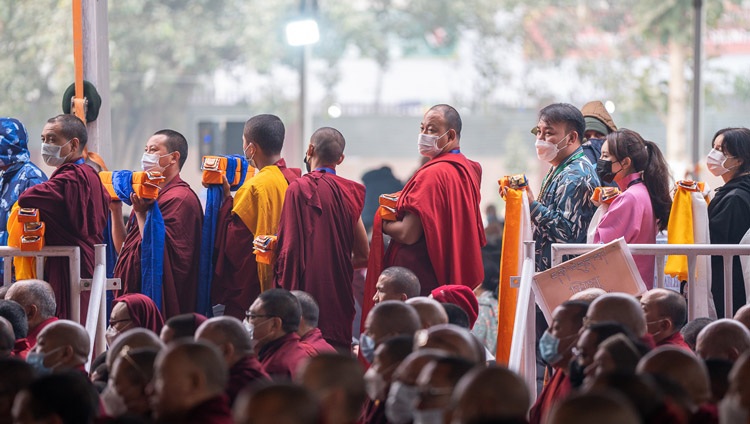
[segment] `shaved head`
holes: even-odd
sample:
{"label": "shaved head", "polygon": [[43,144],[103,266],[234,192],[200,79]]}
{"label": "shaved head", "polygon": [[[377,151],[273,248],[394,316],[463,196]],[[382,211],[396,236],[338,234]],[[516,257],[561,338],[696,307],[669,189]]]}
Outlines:
{"label": "shaved head", "polygon": [[300,290],[294,290],[290,292],[296,297],[300,304],[301,310],[301,315],[306,325],[313,328],[318,326],[319,316],[320,311],[319,306],[315,299],[308,293]]}
{"label": "shaved head", "polygon": [[239,424],[318,424],[321,415],[320,406],[312,393],[304,388],[290,383],[273,383],[254,391],[247,389],[241,393],[233,408],[234,423]]}
{"label": "shaved head", "polygon": [[209,319],[202,324],[196,331],[195,339],[205,341],[214,345],[222,352],[225,360],[230,367],[243,358],[254,353],[251,338],[241,322],[237,318],[229,316],[221,316]]}
{"label": "shaved head", "polygon": [[453,396],[456,407],[453,418],[459,422],[470,422],[481,419],[485,421],[492,420],[515,419],[524,419],[530,406],[530,393],[525,383],[518,375],[504,367],[491,367],[489,368],[476,368],[468,372],[457,384]]}
{"label": "shaved head", "polygon": [[[365,384],[362,367],[357,360],[349,355],[345,355],[334,353],[324,353],[309,359],[301,366],[296,378],[298,383],[305,387],[318,397],[323,407],[323,413],[326,418],[325,422],[340,422],[334,418],[338,418],[343,422],[355,422],[360,414],[362,405],[366,398]],[[344,403],[337,402],[337,397],[343,397]]]}
{"label": "shaved head", "polygon": [[165,345],[155,333],[145,328],[134,328],[123,332],[107,350],[106,362],[109,369],[113,369],[114,362],[123,348],[127,346],[131,349],[152,347],[158,350],[164,349]]}
{"label": "shaved head", "polygon": [[636,336],[640,338],[644,337],[647,331],[645,316],[640,304],[636,298],[630,295],[622,293],[610,293],[601,296],[592,302],[586,315],[589,323],[594,323],[610,321],[619,322]]}
{"label": "shaved head", "polygon": [[418,277],[410,270],[406,268],[398,266],[391,266],[393,267],[386,268],[380,275],[378,283],[382,283],[385,287],[387,292],[392,293],[401,293],[405,294],[407,299],[419,296],[421,290],[421,286]]}
{"label": "shaved head", "polygon": [[462,121],[459,114],[456,109],[449,105],[445,104],[439,104],[430,108],[428,111],[429,112],[433,111],[441,113],[446,124],[448,129],[453,129],[456,133],[458,138],[460,138],[462,127]]}
{"label": "shaved head", "polygon": [[641,374],[646,373],[665,377],[680,385],[690,397],[695,405],[700,405],[709,400],[711,396],[710,382],[707,368],[701,360],[686,350],[670,346],[662,346],[650,352],[642,358],[637,367],[637,372]]}
{"label": "shaved head", "polygon": [[750,352],[746,352],[740,357],[734,365],[729,375],[729,388],[726,396],[738,396],[741,406],[746,410],[750,410],[750,391],[747,390],[747,385],[750,380]]}
{"label": "shaved head", "polygon": [[448,316],[441,304],[432,298],[422,297],[416,297],[407,300],[406,304],[410,305],[415,308],[419,316],[422,328],[426,329],[439,324],[448,324]]}
{"label": "shaved head", "polygon": [[8,320],[0,316],[0,358],[4,358],[9,357],[15,345],[15,337],[13,331],[12,326]]}
{"label": "shaved head", "polygon": [[735,320],[743,324],[746,328],[750,329],[750,304],[745,305],[738,309],[733,318]]}
{"label": "shaved head", "polygon": [[548,418],[547,422],[557,424],[640,424],[641,420],[631,405],[618,394],[611,392],[601,392],[597,393],[574,394],[556,404],[552,409]]}
{"label": "shaved head", "polygon": [[389,337],[401,335],[413,336],[420,328],[420,318],[415,309],[411,306],[402,302],[396,301],[385,301],[376,305],[369,313],[365,322],[365,330],[373,339],[377,345]]}
{"label": "shaved head", "polygon": [[343,135],[337,130],[331,127],[322,127],[314,132],[311,138],[311,143],[314,147],[315,152],[322,164],[336,164],[340,162],[344,153],[345,145],[345,140]]}
{"label": "shaved head", "polygon": [[696,352],[703,360],[712,359],[723,359],[733,362],[737,360],[741,354],[750,350],[750,332],[747,328],[737,321],[730,319],[721,319],[708,324],[698,335],[696,346]]}
{"label": "shaved head", "polygon": [[574,294],[568,299],[572,301],[575,300],[579,301],[592,302],[599,297],[608,293],[604,290],[599,288],[589,288]]}
{"label": "shaved head", "polygon": [[415,337],[415,349],[435,349],[442,350],[453,356],[463,358],[476,364],[484,362],[483,354],[484,350],[479,351],[479,346],[476,342],[472,334],[467,330],[452,324],[441,324],[419,332]]}
{"label": "shaved head", "polygon": [[48,283],[42,280],[33,279],[27,280],[20,280],[12,285],[6,294],[6,299],[13,300],[19,303],[26,310],[28,316],[32,306],[37,316],[35,322],[29,321],[29,327],[34,328],[41,322],[54,316],[57,308],[53,289]]}
{"label": "shaved head", "polygon": [[37,340],[37,344],[33,351],[45,354],[44,361],[45,366],[55,369],[68,369],[77,367],[86,363],[90,350],[90,340],[88,334],[83,326],[75,322],[66,320],[59,320],[50,324],[43,329],[38,336]]}

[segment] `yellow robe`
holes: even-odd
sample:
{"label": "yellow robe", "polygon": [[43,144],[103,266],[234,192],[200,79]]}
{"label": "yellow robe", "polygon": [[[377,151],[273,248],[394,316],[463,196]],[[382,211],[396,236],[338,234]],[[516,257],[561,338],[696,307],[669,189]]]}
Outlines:
{"label": "yellow robe", "polygon": [[[269,165],[260,170],[257,174],[247,180],[235,195],[232,212],[239,217],[255,237],[263,235],[275,235],[278,231],[278,227],[285,194],[289,184],[277,165]],[[273,287],[273,263],[269,265],[258,263],[258,274],[262,292]]]}

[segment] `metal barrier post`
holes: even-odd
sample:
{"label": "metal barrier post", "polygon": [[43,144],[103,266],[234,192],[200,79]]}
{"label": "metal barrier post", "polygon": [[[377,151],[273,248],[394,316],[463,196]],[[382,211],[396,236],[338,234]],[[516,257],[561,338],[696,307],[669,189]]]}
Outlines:
{"label": "metal barrier post", "polygon": [[733,267],[732,269],[733,256],[723,255],[724,279],[724,285],[725,317],[728,318],[733,318],[733,281]]}
{"label": "metal barrier post", "polygon": [[69,319],[79,323],[81,322],[81,310],[80,306],[81,300],[80,273],[80,249],[76,248],[72,255],[71,266],[69,267],[70,287],[70,296],[71,302]]}
{"label": "metal barrier post", "polygon": [[91,291],[89,301],[85,327],[90,339],[90,350],[87,362],[87,370],[93,358],[94,353],[102,353],[105,349],[103,327],[102,323],[106,321],[106,302],[102,300],[105,299],[106,285],[106,245],[98,243],[95,247],[95,266],[90,288]]}

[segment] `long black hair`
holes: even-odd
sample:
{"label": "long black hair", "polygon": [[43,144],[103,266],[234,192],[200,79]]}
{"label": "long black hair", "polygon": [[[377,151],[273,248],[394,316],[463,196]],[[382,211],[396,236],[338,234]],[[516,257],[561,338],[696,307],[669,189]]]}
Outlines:
{"label": "long black hair", "polygon": [[621,129],[607,135],[606,141],[609,151],[617,160],[622,161],[625,157],[630,158],[635,171],[641,173],[643,181],[648,191],[653,211],[657,221],[657,226],[660,231],[666,229],[668,222],[672,204],[670,193],[670,185],[671,177],[668,165],[658,146],[653,142],[645,140],[636,132],[628,129]]}
{"label": "long black hair", "polygon": [[739,127],[729,127],[717,131],[713,138],[711,147],[713,148],[718,136],[723,135],[722,150],[725,156],[737,158],[742,161],[734,175],[736,176],[744,174],[750,171],[750,129]]}

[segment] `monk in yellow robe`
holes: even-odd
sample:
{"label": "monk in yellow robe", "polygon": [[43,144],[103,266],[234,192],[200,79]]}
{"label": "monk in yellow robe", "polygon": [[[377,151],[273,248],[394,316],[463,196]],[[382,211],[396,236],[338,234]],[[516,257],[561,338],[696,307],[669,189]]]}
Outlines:
{"label": "monk in yellow robe", "polygon": [[248,178],[232,199],[229,184],[225,181],[224,189],[225,200],[219,213],[215,246],[215,265],[211,291],[212,305],[225,305],[224,314],[242,319],[252,303],[261,292],[273,287],[273,264],[258,263],[253,252],[253,240],[258,235],[276,235],[286,190],[290,182],[300,176],[300,169],[287,168],[281,154],[285,133],[284,125],[277,116],[265,114],[252,117],[245,123],[243,135],[243,151],[250,165],[260,170],[253,176]]}

